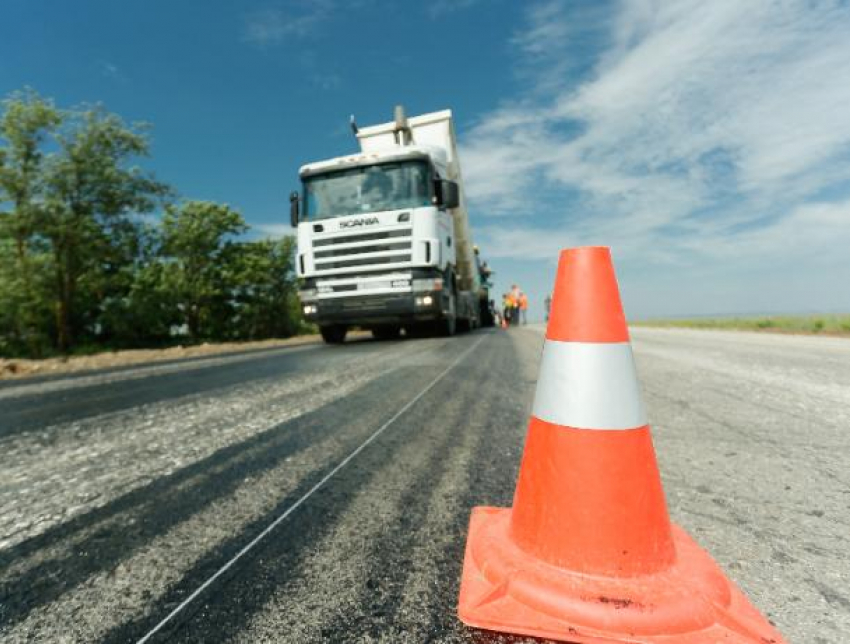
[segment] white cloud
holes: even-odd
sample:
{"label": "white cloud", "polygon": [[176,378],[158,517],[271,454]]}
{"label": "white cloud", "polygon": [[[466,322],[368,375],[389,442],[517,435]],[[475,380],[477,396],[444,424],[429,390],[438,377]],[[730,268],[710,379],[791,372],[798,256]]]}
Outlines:
{"label": "white cloud", "polygon": [[550,1],[530,6],[528,10],[528,23],[525,29],[515,34],[512,41],[523,53],[537,57],[548,57],[561,47],[552,48],[552,44],[562,42],[570,36],[574,22],[571,15],[569,20],[564,12],[563,3]]}
{"label": "white cloud", "polygon": [[[850,200],[835,202],[811,202],[799,205],[785,216],[778,218],[762,228],[749,230],[738,234],[734,247],[725,248],[725,253],[730,259],[742,251],[753,256],[766,256],[781,248],[788,260],[805,258],[809,263],[824,265],[838,263],[846,264],[850,247]],[[715,235],[719,247],[723,244],[722,236]]]}
{"label": "white cloud", "polygon": [[276,44],[292,37],[303,37],[309,35],[323,22],[329,17],[332,7],[332,0],[303,0],[291,4],[286,10],[278,8],[268,8],[250,13],[245,17],[243,33],[244,40],[260,46],[266,46]]}
{"label": "white cloud", "polygon": [[695,257],[733,259],[746,252],[762,258],[788,253],[828,256],[849,238],[850,206],[842,198],[850,189],[850,8],[840,3],[703,1],[655,2],[636,0],[621,3],[612,18],[594,14],[597,23],[583,29],[606,34],[592,74],[579,84],[569,79],[558,62],[558,52],[564,52],[576,28],[571,6],[557,1],[530,7],[525,27],[513,38],[520,68],[532,61],[542,65],[524,98],[509,101],[466,131],[462,155],[469,199],[476,212],[513,215],[515,219],[493,219],[481,229],[490,255],[523,258],[549,255],[554,247],[601,242],[618,248],[622,257],[640,257],[664,264],[696,262]]}
{"label": "white cloud", "polygon": [[116,81],[124,81],[125,77],[120,68],[115,64],[105,60],[101,60],[96,63],[101,75],[109,79]]}

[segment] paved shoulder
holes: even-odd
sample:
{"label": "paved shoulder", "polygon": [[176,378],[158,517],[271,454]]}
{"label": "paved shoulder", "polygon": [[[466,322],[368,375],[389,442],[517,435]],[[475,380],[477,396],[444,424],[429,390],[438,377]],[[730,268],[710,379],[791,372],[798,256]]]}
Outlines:
{"label": "paved shoulder", "polygon": [[850,633],[850,469],[850,340],[751,333],[633,328],[633,342],[671,512],[723,566],[791,641],[838,644]]}

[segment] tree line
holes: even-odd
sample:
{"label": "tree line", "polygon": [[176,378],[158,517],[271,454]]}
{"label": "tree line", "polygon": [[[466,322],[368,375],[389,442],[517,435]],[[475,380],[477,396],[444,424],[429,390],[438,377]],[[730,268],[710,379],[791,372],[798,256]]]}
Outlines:
{"label": "tree line", "polygon": [[2,104],[0,116],[0,356],[42,356],[94,348],[124,348],[186,342],[256,339],[291,336],[302,326],[293,267],[294,245],[293,239],[247,241],[244,237],[249,228],[240,213],[226,205],[205,201],[180,200],[175,190],[138,164],[150,155],[149,130],[144,124],[131,124],[97,105],[64,110],[29,88],[10,95]]}

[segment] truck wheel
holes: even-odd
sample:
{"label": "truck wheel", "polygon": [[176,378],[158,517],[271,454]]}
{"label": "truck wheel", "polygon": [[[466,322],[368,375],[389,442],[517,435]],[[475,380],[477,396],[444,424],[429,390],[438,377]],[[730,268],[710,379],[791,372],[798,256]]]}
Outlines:
{"label": "truck wheel", "polygon": [[371,330],[373,337],[377,340],[391,340],[399,338],[401,329],[399,326],[382,326],[380,327],[376,327]]}
{"label": "truck wheel", "polygon": [[449,296],[449,314],[444,318],[437,321],[437,331],[439,335],[447,337],[455,335],[457,328],[457,305],[455,293],[452,291]]}
{"label": "truck wheel", "polygon": [[320,326],[320,332],[325,343],[332,344],[341,344],[344,342],[347,332],[347,328],[344,326]]}
{"label": "truck wheel", "polygon": [[454,316],[438,321],[438,334],[445,337],[450,337],[456,334],[457,328],[457,321]]}
{"label": "truck wheel", "polygon": [[485,298],[479,301],[479,323],[481,327],[491,327],[495,326],[495,320],[489,304],[489,300]]}

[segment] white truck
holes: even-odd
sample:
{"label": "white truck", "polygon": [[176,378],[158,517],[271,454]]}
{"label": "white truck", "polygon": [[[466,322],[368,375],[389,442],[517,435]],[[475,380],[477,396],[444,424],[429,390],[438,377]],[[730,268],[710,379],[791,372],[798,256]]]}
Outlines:
{"label": "white truck", "polygon": [[410,334],[428,331],[448,335],[493,323],[489,298],[486,264],[482,266],[471,238],[451,110],[407,118],[399,105],[392,122],[359,129],[351,122],[360,146],[360,153],[307,164],[299,169],[303,190],[290,194],[292,226],[297,228],[296,272],[302,282],[299,294],[305,319],[316,323],[327,343],[341,343],[352,326],[370,329],[377,339],[397,338],[403,327]]}

